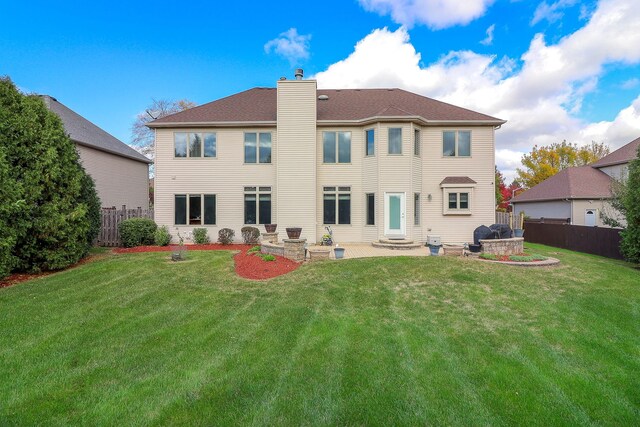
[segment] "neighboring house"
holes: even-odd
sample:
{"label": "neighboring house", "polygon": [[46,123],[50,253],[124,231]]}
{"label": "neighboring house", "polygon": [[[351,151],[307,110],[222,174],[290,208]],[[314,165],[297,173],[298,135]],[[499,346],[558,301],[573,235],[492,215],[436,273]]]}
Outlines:
{"label": "neighboring house", "polygon": [[130,208],[141,207],[145,209],[149,207],[149,182],[148,171],[150,160],[132,148],[70,109],[51,96],[43,95],[42,98],[49,109],[60,117],[67,133],[76,146],[82,165],[90,176],[94,179],[97,192],[103,207],[120,207],[124,205]]}
{"label": "neighboring house", "polygon": [[287,227],[302,227],[302,237],[311,242],[319,242],[328,224],[332,227],[335,242],[371,242],[384,238],[402,238],[423,242],[428,235],[438,235],[446,242],[469,242],[477,225],[494,223],[495,198],[494,183],[494,133],[505,121],[399,89],[317,89],[316,80],[303,80],[300,69],[295,80],[280,79],[276,88],[255,88],[153,121],[148,126],[156,131],[155,186],[155,217],[157,224],[186,232],[194,227],[206,227],[212,240],[217,239],[219,229],[227,227],[235,230],[238,240],[242,226],[277,222],[281,240]]}
{"label": "neighboring house", "polygon": [[591,165],[565,169],[512,199],[513,209],[516,215],[523,211],[528,218],[568,218],[571,224],[591,226],[607,226],[602,222],[601,214],[608,209],[607,202],[612,196],[611,187],[614,181],[625,177],[628,163],[635,158],[640,141],[640,137],[609,154]]}

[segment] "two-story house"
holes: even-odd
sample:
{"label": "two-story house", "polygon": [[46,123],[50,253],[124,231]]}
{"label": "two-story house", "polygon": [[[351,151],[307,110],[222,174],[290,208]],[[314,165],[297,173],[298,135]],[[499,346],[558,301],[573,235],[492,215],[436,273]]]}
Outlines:
{"label": "two-story house", "polygon": [[282,234],[287,227],[302,227],[302,237],[311,242],[320,241],[327,225],[331,225],[336,242],[369,242],[389,238],[408,239],[424,243],[428,235],[439,235],[444,242],[468,242],[476,226],[494,223],[494,133],[505,121],[399,89],[318,89],[315,80],[302,80],[302,70],[297,70],[295,80],[279,79],[276,88],[255,88],[153,121],[149,125],[156,132],[155,187],[155,220],[160,225],[167,225],[172,230],[188,231],[195,227],[206,227],[212,240],[216,240],[218,230],[224,227],[235,229],[237,238],[242,226],[277,223]]}

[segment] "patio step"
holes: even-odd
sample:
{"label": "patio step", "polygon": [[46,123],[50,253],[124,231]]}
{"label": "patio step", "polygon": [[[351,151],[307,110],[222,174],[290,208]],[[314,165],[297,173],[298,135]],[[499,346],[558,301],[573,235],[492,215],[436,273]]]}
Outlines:
{"label": "patio step", "polygon": [[378,248],[384,248],[398,250],[409,250],[418,248],[422,247],[422,243],[417,243],[412,240],[406,239],[380,239],[380,240],[372,242],[372,246]]}

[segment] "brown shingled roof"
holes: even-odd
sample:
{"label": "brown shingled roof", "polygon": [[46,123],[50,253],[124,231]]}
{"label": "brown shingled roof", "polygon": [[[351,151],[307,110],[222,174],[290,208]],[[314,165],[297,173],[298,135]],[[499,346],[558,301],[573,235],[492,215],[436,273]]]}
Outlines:
{"label": "brown shingled roof", "polygon": [[638,147],[640,146],[640,137],[639,137],[597,161],[590,166],[597,167],[601,167],[615,165],[619,164],[626,163],[636,158],[637,154]]}
{"label": "brown shingled roof", "polygon": [[612,197],[611,190],[612,179],[608,175],[601,171],[590,166],[582,166],[580,167],[571,167],[563,170],[535,186],[518,195],[512,199],[512,203],[552,200],[577,199],[597,199],[608,198]]}
{"label": "brown shingled roof", "polygon": [[451,176],[449,177],[445,177],[444,179],[440,184],[440,185],[451,184],[476,184],[476,181],[466,176]]}
{"label": "brown shingled roof", "polygon": [[[487,115],[442,102],[400,89],[318,89],[317,95],[327,95],[329,100],[317,100],[317,121],[361,121],[376,117],[391,117],[422,118],[428,121],[475,121],[501,124],[505,121]],[[171,115],[161,118],[150,123],[149,127],[185,123],[248,122],[277,122],[277,97],[275,88],[254,88],[249,90]]]}

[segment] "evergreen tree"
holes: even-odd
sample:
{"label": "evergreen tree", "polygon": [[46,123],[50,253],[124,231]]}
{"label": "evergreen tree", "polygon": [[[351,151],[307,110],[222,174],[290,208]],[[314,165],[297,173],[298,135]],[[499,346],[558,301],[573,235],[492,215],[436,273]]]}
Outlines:
{"label": "evergreen tree", "polygon": [[[0,210],[0,226],[12,231],[8,240],[3,232],[0,247],[11,247],[10,269],[21,271],[34,271],[60,269],[76,262],[87,253],[95,228],[95,206],[91,206],[91,192],[95,193],[86,180],[86,174],[82,168],[74,145],[65,132],[62,122],[56,114],[48,110],[42,100],[36,96],[26,96],[20,93],[10,79],[0,77],[0,147],[3,153],[0,157],[0,174],[4,174],[0,184],[0,193],[3,197],[3,206]],[[13,203],[5,204],[4,194],[8,192]]]}
{"label": "evergreen tree", "polygon": [[621,233],[622,240],[621,243],[621,251],[627,260],[636,263],[640,263],[640,146],[636,158],[629,163],[628,170],[628,176],[624,185],[626,189],[621,194],[622,197],[620,201],[624,208],[624,214],[627,222],[626,227]]}

